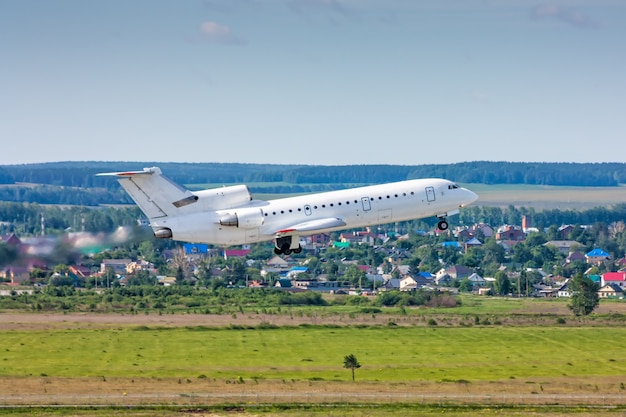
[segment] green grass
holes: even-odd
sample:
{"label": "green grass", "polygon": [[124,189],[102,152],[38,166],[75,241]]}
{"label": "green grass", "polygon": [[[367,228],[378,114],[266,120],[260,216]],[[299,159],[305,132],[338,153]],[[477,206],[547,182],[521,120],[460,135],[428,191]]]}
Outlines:
{"label": "green grass", "polygon": [[0,376],[29,376],[74,377],[97,376],[126,377],[164,377],[197,378],[293,380],[349,380],[350,374],[342,365],[344,356],[353,352],[363,366],[357,373],[357,379],[364,381],[400,382],[417,380],[440,381],[493,381],[514,378],[531,380],[556,376],[626,376],[626,363],[621,348],[626,345],[626,328],[504,327],[465,328],[383,327],[346,328],[303,327],[264,329],[161,328],[138,327],[109,330],[7,331],[0,334]]}

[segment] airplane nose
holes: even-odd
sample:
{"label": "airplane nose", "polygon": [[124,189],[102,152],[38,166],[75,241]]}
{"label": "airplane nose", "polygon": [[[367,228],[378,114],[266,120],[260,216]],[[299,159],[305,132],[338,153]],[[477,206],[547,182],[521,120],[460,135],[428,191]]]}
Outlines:
{"label": "airplane nose", "polygon": [[476,201],[479,197],[477,194],[470,190],[466,189],[464,189],[467,195],[467,199],[464,205],[468,205]]}

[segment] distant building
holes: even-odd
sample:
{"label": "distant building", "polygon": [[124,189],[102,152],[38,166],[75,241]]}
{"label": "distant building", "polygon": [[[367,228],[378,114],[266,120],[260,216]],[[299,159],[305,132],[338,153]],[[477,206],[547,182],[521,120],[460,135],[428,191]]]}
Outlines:
{"label": "distant building", "polygon": [[192,244],[188,243],[183,245],[185,255],[197,255],[204,256],[208,255],[209,249],[208,244],[200,244],[196,243]]}
{"label": "distant building", "polygon": [[304,273],[309,273],[309,271],[308,267],[304,266],[295,266],[291,268],[287,274],[288,279],[289,278],[294,278],[298,275]]}
{"label": "distant building", "polygon": [[568,239],[570,235],[570,233],[574,230],[574,226],[570,225],[564,225],[558,228],[558,233],[561,239],[564,240]]}
{"label": "distant building", "polygon": [[505,225],[498,229],[496,235],[496,240],[502,240],[521,241],[525,239],[526,235],[520,227],[516,226],[509,225]]}
{"label": "distant building", "polygon": [[598,290],[598,294],[599,298],[615,298],[622,297],[624,292],[623,288],[616,284],[607,284]]}
{"label": "distant building", "polygon": [[608,253],[601,249],[597,248],[587,253],[585,256],[587,263],[592,264],[600,264],[604,261],[610,258],[610,256]]}
{"label": "distant building", "polygon": [[602,275],[601,286],[603,287],[610,284],[615,284],[622,288],[626,288],[626,272],[607,272]]}
{"label": "distant building", "polygon": [[292,288],[292,282],[290,279],[282,278],[280,279],[278,279],[275,284],[275,287],[284,288]]}
{"label": "distant building", "polygon": [[466,242],[465,243],[465,251],[467,252],[469,248],[474,247],[479,247],[483,245],[483,243],[476,238],[472,238]]}
{"label": "distant building", "polygon": [[550,246],[554,247],[561,253],[569,253],[573,251],[578,247],[583,247],[580,243],[570,240],[552,240],[545,243],[544,246]]}
{"label": "distant building", "polygon": [[224,249],[223,256],[224,254],[224,259],[235,258],[245,258],[251,250],[249,249]]}
{"label": "distant building", "polygon": [[575,251],[570,253],[566,259],[566,263],[572,263],[578,261],[586,262],[586,258],[584,254],[583,253],[578,251]]}
{"label": "distant building", "polygon": [[11,285],[20,285],[30,280],[30,272],[28,267],[20,266],[9,266],[0,271],[0,277],[5,279],[9,279]]}
{"label": "distant building", "polygon": [[7,235],[1,235],[0,238],[0,242],[5,243],[9,245],[15,246],[19,246],[22,243],[20,239],[14,234],[9,234]]}
{"label": "distant building", "polygon": [[105,273],[108,268],[111,268],[116,274],[125,275],[127,270],[127,266],[132,262],[130,259],[103,259],[100,266],[100,272]]}

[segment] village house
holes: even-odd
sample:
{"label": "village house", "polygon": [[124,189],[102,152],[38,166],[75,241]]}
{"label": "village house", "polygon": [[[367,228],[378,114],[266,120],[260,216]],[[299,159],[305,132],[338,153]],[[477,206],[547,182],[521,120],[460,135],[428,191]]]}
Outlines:
{"label": "village house", "polygon": [[400,283],[401,279],[397,278],[392,278],[388,276],[383,276],[385,279],[384,284],[378,288],[382,291],[400,290]]}
{"label": "village house", "polygon": [[147,271],[153,274],[156,274],[156,270],[154,264],[145,260],[139,260],[128,263],[126,267],[126,274],[133,274],[139,271]]}
{"label": "village house", "polygon": [[22,242],[21,241],[15,234],[8,234],[6,235],[0,235],[0,242],[10,245],[15,246],[20,246]]}
{"label": "village house", "polygon": [[366,244],[373,245],[376,237],[374,233],[373,234],[369,228],[364,231],[347,232],[340,235],[340,242],[349,242],[352,244]]}
{"label": "village house", "polygon": [[474,237],[469,240],[464,244],[465,250],[466,253],[471,247],[479,247],[483,245],[483,244],[481,241]]}
{"label": "village house", "polygon": [[562,277],[558,277],[558,279],[555,278],[552,283],[547,283],[545,282],[537,284],[533,284],[533,291],[531,295],[534,297],[570,297],[571,295],[569,284],[569,279],[565,279]]}
{"label": "village house", "polygon": [[551,297],[556,297],[557,295],[558,289],[550,285],[544,284],[533,284],[533,290],[531,295],[534,297],[544,298]]}
{"label": "village house", "polygon": [[276,255],[267,261],[265,266],[260,272],[261,275],[265,280],[269,274],[276,274],[282,276],[286,276],[288,271],[294,263],[292,258],[288,257],[284,259],[280,256]]}
{"label": "village house", "polygon": [[167,286],[171,286],[176,285],[176,278],[174,277],[162,276],[158,276],[157,279],[157,284],[160,285],[167,287]]}
{"label": "village house", "polygon": [[544,242],[544,246],[551,246],[556,248],[559,252],[564,254],[568,253],[572,253],[576,248],[580,248],[583,246],[578,242],[570,240],[552,240],[545,243]]}
{"label": "village house", "polygon": [[399,289],[402,291],[414,291],[418,288],[418,284],[416,280],[412,277],[408,275],[407,275],[399,279]]}
{"label": "village house", "polygon": [[292,280],[292,286],[297,289],[322,292],[327,292],[332,293],[337,292],[340,288],[340,283],[337,281],[308,280],[307,280]]}
{"label": "village house", "polygon": [[518,226],[508,225],[500,227],[497,231],[495,236],[497,241],[498,240],[523,241],[526,236],[522,229]]}
{"label": "village house", "polygon": [[274,286],[278,288],[289,289],[290,289],[293,287],[291,279],[283,278],[276,280],[275,284]]}
{"label": "village house", "polygon": [[575,252],[570,252],[566,259],[565,260],[566,264],[570,264],[575,262],[577,261],[586,262],[586,258],[584,254],[583,253],[578,251],[573,251]]}
{"label": "village house", "polygon": [[558,298],[559,297],[570,297],[571,295],[569,280],[567,280],[559,286],[556,292]]}
{"label": "village house", "polygon": [[295,279],[299,274],[303,274],[304,273],[308,274],[310,272],[308,267],[306,266],[293,266],[287,273],[287,278]]}
{"label": "village house", "polygon": [[246,258],[246,257],[251,250],[252,249],[224,249],[223,252],[223,256],[226,261],[230,258]]}
{"label": "village house", "polygon": [[129,259],[103,259],[100,266],[100,273],[104,274],[109,268],[113,270],[114,273],[122,275],[126,274],[127,267],[132,261]]}
{"label": "village house", "polygon": [[472,273],[467,279],[472,283],[472,286],[475,291],[478,287],[479,288],[485,287],[487,283],[483,277],[476,273]]}
{"label": "village house", "polygon": [[188,243],[183,245],[185,255],[190,259],[201,259],[208,256],[209,252],[209,244]]}
{"label": "village house", "polygon": [[74,275],[80,278],[86,278],[90,276],[91,276],[92,272],[90,269],[85,266],[81,265],[72,265],[68,267],[69,271],[69,273]]}
{"label": "village house", "polygon": [[574,229],[574,226],[570,225],[563,225],[559,227],[557,232],[559,236],[562,240],[567,240]]}
{"label": "village house", "polygon": [[2,278],[9,281],[10,285],[17,286],[15,285],[20,285],[30,280],[30,271],[28,267],[15,265],[6,267],[0,270],[0,278]]}
{"label": "village house", "polygon": [[404,277],[408,275],[410,270],[410,266],[408,265],[397,265],[392,268],[392,269],[390,273],[395,276],[402,277]]}
{"label": "village house", "polygon": [[386,258],[389,263],[393,265],[401,265],[403,261],[408,259],[411,257],[410,256],[409,252],[405,249],[394,248],[393,250],[389,251],[389,252]]}
{"label": "village house", "polygon": [[330,242],[330,236],[327,234],[313,234],[315,235],[308,236],[308,240],[311,244],[319,246],[324,246],[329,244]]}
{"label": "village house", "polygon": [[433,281],[432,276],[429,278],[424,274],[418,274],[414,276],[406,275],[399,279],[399,290],[404,291],[414,291],[423,287],[432,285]]}
{"label": "village house", "polygon": [[598,290],[598,294],[599,298],[619,298],[623,296],[624,291],[622,287],[614,283],[610,283],[603,286]]}
{"label": "village house", "polygon": [[479,223],[465,228],[459,228],[455,229],[453,235],[461,240],[466,241],[479,236],[483,238],[491,238],[494,234],[494,229],[490,226],[484,223]]}
{"label": "village house", "polygon": [[469,277],[473,272],[471,269],[463,265],[454,265],[444,270],[444,272],[452,277],[452,278],[460,281],[461,279]]}
{"label": "village house", "polygon": [[596,248],[586,254],[585,256],[587,263],[597,265],[602,264],[602,262],[609,259],[610,255],[602,249]]}
{"label": "village house", "polygon": [[614,284],[622,288],[626,288],[626,272],[609,272],[602,274],[602,278],[600,283],[601,287]]}

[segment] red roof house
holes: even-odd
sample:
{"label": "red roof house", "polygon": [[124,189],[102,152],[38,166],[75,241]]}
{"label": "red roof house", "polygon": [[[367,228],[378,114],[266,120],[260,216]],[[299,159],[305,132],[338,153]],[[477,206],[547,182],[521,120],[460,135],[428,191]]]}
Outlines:
{"label": "red roof house", "polygon": [[602,275],[601,286],[603,287],[608,284],[617,284],[622,288],[626,288],[626,272],[607,272]]}

